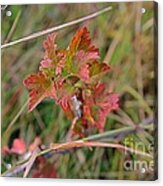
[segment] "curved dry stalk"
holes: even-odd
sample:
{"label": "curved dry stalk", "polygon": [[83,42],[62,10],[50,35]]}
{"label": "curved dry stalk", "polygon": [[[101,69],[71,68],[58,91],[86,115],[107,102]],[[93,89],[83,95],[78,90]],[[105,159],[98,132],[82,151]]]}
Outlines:
{"label": "curved dry stalk", "polygon": [[[139,125],[140,130],[141,129],[152,129],[153,131],[153,124],[148,124],[154,121],[153,120],[152,118],[147,118],[146,120],[136,127],[133,126],[125,127],[111,131],[109,131],[99,134],[94,135],[75,141],[68,142],[60,144],[52,144],[50,148],[44,150],[37,154],[37,157],[41,156],[45,156],[52,152],[57,153],[70,152],[70,150],[74,148],[91,147],[101,147],[114,148],[122,150],[126,152],[128,152],[143,156],[150,158],[154,158],[150,154],[135,150],[135,149],[127,147],[123,145],[114,143],[106,143],[101,141],[97,141],[95,140],[100,140],[108,138],[117,136],[119,134],[124,133],[128,134],[129,131],[130,133],[136,130]],[[10,169],[3,173],[2,176],[12,176],[23,171],[28,166],[30,158],[28,158],[28,159],[20,161],[14,166]]]}
{"label": "curved dry stalk", "polygon": [[86,142],[82,140],[78,140],[76,141],[68,142],[61,144],[53,144],[50,148],[49,150],[51,151],[56,150],[67,150],[72,148],[89,147],[103,147],[114,148],[122,150],[126,152],[134,153],[135,154],[144,156],[152,158],[153,156],[147,153],[136,150],[132,148],[130,148],[120,144],[108,143],[103,142],[93,141]]}
{"label": "curved dry stalk", "polygon": [[[30,169],[34,162],[36,158],[42,155],[44,155],[52,151],[65,150],[69,150],[73,148],[90,147],[96,147],[111,148],[115,148],[121,150],[123,150],[126,154],[126,152],[135,153],[133,154],[144,156],[149,158],[153,158],[153,156],[152,155],[145,152],[144,152],[130,148],[120,144],[109,143],[94,141],[88,141],[86,142],[82,140],[75,140],[77,141],[73,141],[60,144],[52,144],[50,148],[43,151],[38,154],[35,154],[34,158],[32,158],[32,162],[30,165],[31,158],[23,164],[20,165],[12,168],[12,170],[14,173],[17,168],[23,170],[21,169],[25,169],[28,171],[25,171],[24,176],[25,178],[29,172]],[[9,172],[8,171],[1,175],[4,176],[8,176]],[[29,165],[29,169],[28,167]]]}
{"label": "curved dry stalk", "polygon": [[23,177],[27,177],[29,172],[30,172],[30,170],[32,167],[37,157],[38,153],[38,152],[41,150],[37,147],[32,154],[30,158],[25,167],[25,171]]}
{"label": "curved dry stalk", "polygon": [[111,10],[113,8],[110,6],[108,7],[107,7],[103,9],[89,15],[66,23],[61,25],[52,27],[42,31],[37,32],[27,36],[21,38],[14,41],[12,41],[8,43],[1,45],[1,48],[5,48],[11,46],[27,41],[38,37],[44,35],[45,35],[50,33],[64,28],[67,27],[80,23],[84,21],[92,19],[98,16],[99,16],[99,15]]}

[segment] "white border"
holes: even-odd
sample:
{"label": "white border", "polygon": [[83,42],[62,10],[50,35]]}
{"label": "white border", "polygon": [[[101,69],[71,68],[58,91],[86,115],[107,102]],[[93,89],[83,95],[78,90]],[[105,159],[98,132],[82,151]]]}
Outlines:
{"label": "white border", "polygon": [[[34,179],[6,178],[0,178],[0,185],[5,186],[10,186],[8,185],[15,186],[27,186],[37,184],[39,184],[39,186],[47,186],[51,185],[56,186],[75,186],[73,185],[81,186],[85,185],[94,186],[94,185],[101,186],[109,186],[116,185],[127,186],[132,184],[141,186],[146,185],[152,185],[156,184],[159,185],[163,185],[163,179],[161,175],[163,172],[163,141],[163,114],[160,114],[163,110],[163,89],[161,85],[163,84],[163,51],[162,53],[163,47],[163,21],[160,21],[161,20],[163,20],[163,0],[158,0],[156,1],[159,3],[159,69],[159,120],[159,180],[152,182],[129,181],[125,181],[95,180],[75,180],[53,179]],[[106,0],[79,0],[81,1],[71,0],[29,0],[0,0],[0,4],[38,4],[55,3],[82,2],[113,2],[122,1],[120,0],[112,0],[114,1]]]}
{"label": "white border", "polygon": [[[65,3],[73,3],[88,2],[93,2],[91,3],[96,2],[120,2],[120,1],[124,2],[128,2],[135,1],[135,2],[140,1],[144,1],[142,0],[122,0],[124,1],[120,0],[78,0],[80,1],[74,0],[46,0],[48,1],[42,0],[27,0],[29,1],[25,0],[1,0],[0,4],[24,4],[22,3],[27,4],[47,4],[54,3],[52,4],[56,3],[54,4]],[[149,0],[143,0],[146,1],[151,1]]]}

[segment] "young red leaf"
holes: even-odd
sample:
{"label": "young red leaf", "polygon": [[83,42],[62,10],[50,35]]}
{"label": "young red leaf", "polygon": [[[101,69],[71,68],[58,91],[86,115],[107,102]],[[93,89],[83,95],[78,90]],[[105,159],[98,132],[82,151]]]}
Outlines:
{"label": "young red leaf", "polygon": [[43,46],[46,51],[46,56],[50,59],[51,59],[55,56],[56,52],[57,45],[55,44],[54,43],[56,37],[56,33],[55,33],[48,35],[47,39],[43,42]]}
{"label": "young red leaf", "polygon": [[87,64],[82,64],[80,67],[79,73],[79,77],[80,77],[82,81],[88,81],[90,77],[89,76],[89,65]]}
{"label": "young red leaf", "polygon": [[71,73],[78,74],[80,70],[80,67],[82,64],[86,64],[94,60],[100,59],[99,58],[99,52],[97,48],[94,48],[96,47],[92,45],[90,37],[90,33],[88,31],[86,27],[82,28],[75,34],[75,35],[70,43],[67,51],[67,55],[66,60],[67,58],[66,68],[70,74]]}
{"label": "young red leaf", "polygon": [[92,61],[95,60],[99,59],[99,55],[98,52],[92,52],[90,51],[86,52],[82,50],[81,50],[77,52],[75,58],[76,61],[80,63],[87,63]]}
{"label": "young red leaf", "polygon": [[57,176],[57,172],[53,164],[49,162],[43,157],[38,157],[36,160],[36,167],[32,172],[32,178],[56,178]]}
{"label": "young red leaf", "polygon": [[95,87],[94,93],[95,97],[97,97],[101,95],[104,91],[106,87],[107,86],[103,83],[98,83]]}
{"label": "young red leaf", "polygon": [[57,46],[54,42],[56,37],[56,34],[50,34],[44,42],[43,44],[45,51],[45,55],[43,59],[40,63],[40,71],[44,71],[46,74],[50,76],[51,75],[53,76],[61,74],[63,68],[65,63],[66,51],[66,50],[59,49],[58,51]]}
{"label": "young red leaf", "polygon": [[95,126],[100,130],[98,131],[103,131],[104,129],[105,124],[107,116],[108,116],[111,111],[118,109],[119,105],[118,106],[119,96],[116,94],[112,93],[108,92],[108,91],[104,83],[99,83],[92,89],[87,89],[83,91],[82,100],[83,98],[83,117],[86,121],[86,123],[92,125],[92,127]]}
{"label": "young red leaf", "polygon": [[64,111],[68,111],[66,110],[70,109],[70,105],[69,102],[71,98],[70,96],[66,95],[64,96],[60,99],[58,100],[58,104],[62,107]]}
{"label": "young red leaf", "polygon": [[100,107],[98,111],[97,110],[97,115],[96,124],[97,128],[101,131],[105,130],[104,129],[106,118],[111,111],[116,110],[119,108],[118,102],[119,100],[119,96],[117,94],[113,93],[108,93],[101,95],[101,96],[96,102],[97,106],[99,106]]}
{"label": "young red leaf", "polygon": [[78,31],[77,32],[70,43],[69,48],[71,54],[73,55],[78,51],[82,50],[87,52],[88,51],[92,53],[97,56],[98,55],[99,57],[99,54],[98,49],[94,47],[91,43],[90,34],[86,27],[82,28]]}
{"label": "young red leaf", "polygon": [[20,139],[14,139],[11,150],[10,151],[11,153],[20,154],[18,155],[23,154],[26,152],[26,146],[24,140]]}
{"label": "young red leaf", "polygon": [[55,73],[56,75],[60,75],[62,72],[63,67],[64,69],[65,63],[65,58],[64,57],[60,59],[58,57],[58,61],[59,61],[56,67]]}
{"label": "young red leaf", "polygon": [[59,87],[58,85],[57,94],[57,104],[61,106],[61,107],[64,111],[65,113],[69,118],[73,118],[73,113],[71,109],[71,98],[74,92],[74,87],[71,85],[64,83],[65,84]]}
{"label": "young red leaf", "polygon": [[30,113],[45,97],[51,97],[55,99],[56,99],[56,91],[53,83],[44,73],[40,72],[36,74],[32,74],[29,76],[24,80],[24,84],[29,90],[30,91],[29,96],[29,105],[28,109]]}
{"label": "young red leaf", "polygon": [[45,68],[52,68],[53,67],[52,62],[51,58],[50,60],[46,55],[44,58],[40,63],[41,64],[40,69],[41,70]]}
{"label": "young red leaf", "polygon": [[93,61],[90,68],[90,76],[92,77],[98,75],[107,73],[110,69],[110,66],[108,64],[104,63],[100,63],[96,61]]}

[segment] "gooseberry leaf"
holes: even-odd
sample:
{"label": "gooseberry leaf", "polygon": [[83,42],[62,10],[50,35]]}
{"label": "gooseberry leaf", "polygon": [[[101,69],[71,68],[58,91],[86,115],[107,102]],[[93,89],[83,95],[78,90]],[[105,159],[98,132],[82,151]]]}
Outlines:
{"label": "gooseberry leaf", "polygon": [[56,99],[56,91],[52,81],[42,72],[38,72],[30,75],[23,81],[24,85],[28,88],[29,92],[29,105],[28,109],[30,113],[45,97],[51,97],[55,99]]}
{"label": "gooseberry leaf", "polygon": [[43,45],[45,52],[43,59],[40,63],[39,72],[31,75],[27,77],[24,81],[24,85],[28,88],[29,92],[29,111],[31,111],[46,97],[50,97],[54,99],[58,105],[62,108],[65,113],[72,121],[76,126],[72,127],[75,134],[85,135],[83,134],[87,129],[95,127],[102,131],[104,128],[106,119],[109,113],[113,110],[118,109],[118,105],[119,97],[118,95],[109,91],[106,85],[106,83],[102,83],[104,75],[110,71],[110,66],[105,62],[101,62],[98,48],[93,45],[90,38],[90,34],[87,28],[83,27],[76,32],[69,45],[66,49],[59,49],[57,45],[54,43],[56,39],[56,34],[50,34],[44,42]]}
{"label": "gooseberry leaf", "polygon": [[54,77],[57,75],[61,74],[63,68],[65,63],[66,54],[66,50],[60,49],[58,49],[56,44],[54,44],[54,42],[56,38],[56,34],[55,33],[53,34],[48,35],[47,39],[44,41],[43,46],[45,50],[45,54],[43,59],[40,63],[40,71],[44,71],[47,75]]}
{"label": "gooseberry leaf", "polygon": [[72,72],[78,74],[78,73],[80,70],[80,66],[89,62],[96,59],[99,59],[99,52],[98,48],[97,48],[91,43],[90,34],[86,27],[82,28],[78,31],[77,32],[70,43],[69,46],[67,50],[66,62],[65,69],[66,67],[68,71],[72,73]]}
{"label": "gooseberry leaf", "polygon": [[99,131],[103,132],[105,126],[106,120],[106,119],[108,115],[111,111],[116,110],[119,108],[119,103],[118,105],[119,98],[118,94],[114,93],[106,92],[108,93],[105,93],[102,97],[101,95],[101,99],[98,99],[100,100],[96,103],[98,107],[99,105],[99,108],[97,112],[96,119],[97,117],[96,124],[96,125],[99,130]]}
{"label": "gooseberry leaf", "polygon": [[110,66],[108,64],[104,63],[100,63],[96,61],[93,61],[90,68],[90,77],[97,76],[95,75],[103,74],[107,73],[110,69]]}
{"label": "gooseberry leaf", "polygon": [[89,65],[87,64],[82,64],[80,67],[79,72],[79,76],[82,81],[88,81],[90,78],[89,72],[90,74],[89,69]]}
{"label": "gooseberry leaf", "polygon": [[57,45],[55,44],[54,43],[54,42],[56,38],[56,33],[52,33],[54,34],[49,34],[47,38],[43,43],[43,46],[45,50],[45,56],[50,59],[51,59],[55,58],[56,54]]}
{"label": "gooseberry leaf", "polygon": [[90,37],[90,34],[86,27],[82,27],[84,28],[79,29],[75,35],[70,43],[69,48],[69,50],[72,55],[76,54],[77,51],[81,51],[90,52],[94,54],[95,55],[99,54],[98,48],[97,48],[93,45],[92,45]]}

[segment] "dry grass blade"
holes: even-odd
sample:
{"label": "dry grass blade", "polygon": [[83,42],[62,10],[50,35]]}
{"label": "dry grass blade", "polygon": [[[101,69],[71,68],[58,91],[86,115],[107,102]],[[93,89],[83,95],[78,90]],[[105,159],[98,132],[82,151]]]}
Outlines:
{"label": "dry grass blade", "polygon": [[71,25],[77,24],[84,21],[89,20],[98,16],[99,16],[99,15],[111,10],[112,9],[111,5],[110,7],[105,8],[101,10],[87,16],[77,19],[61,25],[52,27],[42,31],[37,32],[32,34],[19,39],[2,45],[1,44],[1,48],[5,48],[11,46],[27,41],[38,37],[44,35],[48,34],[55,31],[62,29],[66,27],[73,26]]}
{"label": "dry grass blade", "polygon": [[152,116],[153,115],[153,111],[152,110],[144,98],[145,97],[143,97],[133,88],[127,85],[124,86],[124,91],[128,92],[129,93],[138,100],[142,107],[144,107],[144,108],[149,115]]}
{"label": "dry grass blade", "polygon": [[55,144],[51,146],[51,150],[59,150],[63,149],[63,150],[72,148],[89,147],[103,147],[114,148],[122,150],[126,152],[134,153],[135,154],[144,156],[152,158],[153,156],[147,153],[136,150],[125,146],[120,144],[108,143],[100,142],[96,141],[92,141],[86,142],[81,140],[77,140],[77,141],[68,142],[61,144]]}

